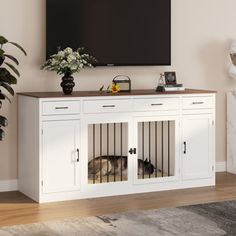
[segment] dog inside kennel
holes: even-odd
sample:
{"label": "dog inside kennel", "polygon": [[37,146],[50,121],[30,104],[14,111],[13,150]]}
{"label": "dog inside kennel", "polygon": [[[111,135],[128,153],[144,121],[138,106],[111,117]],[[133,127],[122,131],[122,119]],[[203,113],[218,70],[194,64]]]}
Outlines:
{"label": "dog inside kennel", "polygon": [[127,157],[129,153],[137,154],[138,159],[137,162],[137,179],[147,179],[173,176],[175,171],[174,155],[175,151],[175,121],[156,121],[152,122],[139,122],[138,125],[138,141],[137,139],[138,147],[134,150],[128,148],[128,123],[117,123],[95,124],[90,124],[88,128],[88,145],[89,143],[88,152],[88,183],[91,184],[118,182],[127,181],[128,173],[128,162]]}

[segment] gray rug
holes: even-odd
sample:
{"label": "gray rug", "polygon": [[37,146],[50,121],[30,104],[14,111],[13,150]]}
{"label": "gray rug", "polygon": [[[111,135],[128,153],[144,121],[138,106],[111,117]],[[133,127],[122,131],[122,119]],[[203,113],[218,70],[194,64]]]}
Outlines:
{"label": "gray rug", "polygon": [[0,228],[0,236],[98,236],[111,236],[115,235],[122,236],[150,236],[163,235],[168,236],[179,235],[194,236],[198,235],[202,236],[219,235],[236,236],[236,201],[228,201],[230,202],[215,203],[183,207],[166,209],[133,212],[117,214],[106,216],[101,216],[78,219],[74,218],[70,219],[25,225],[21,225],[17,226]]}

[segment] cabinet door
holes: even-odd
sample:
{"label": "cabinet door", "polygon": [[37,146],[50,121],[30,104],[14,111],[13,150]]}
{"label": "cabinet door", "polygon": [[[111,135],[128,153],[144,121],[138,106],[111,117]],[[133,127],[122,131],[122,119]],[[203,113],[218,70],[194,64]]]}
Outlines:
{"label": "cabinet door", "polygon": [[79,190],[79,177],[78,173],[79,169],[79,128],[80,120],[70,120],[68,121],[48,121],[43,123],[43,192],[48,193],[68,191]]}
{"label": "cabinet door", "polygon": [[183,152],[182,150],[183,178],[184,180],[204,178],[209,178],[213,172],[213,122],[211,115],[185,115],[183,119]]}

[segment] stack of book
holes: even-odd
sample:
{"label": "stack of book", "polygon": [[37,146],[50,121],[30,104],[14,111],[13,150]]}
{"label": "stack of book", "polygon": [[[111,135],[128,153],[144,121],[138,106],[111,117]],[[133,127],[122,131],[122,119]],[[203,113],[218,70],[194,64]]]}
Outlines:
{"label": "stack of book", "polygon": [[183,84],[169,84],[167,85],[168,84],[164,85],[164,91],[181,91],[185,90],[185,86],[184,88]]}

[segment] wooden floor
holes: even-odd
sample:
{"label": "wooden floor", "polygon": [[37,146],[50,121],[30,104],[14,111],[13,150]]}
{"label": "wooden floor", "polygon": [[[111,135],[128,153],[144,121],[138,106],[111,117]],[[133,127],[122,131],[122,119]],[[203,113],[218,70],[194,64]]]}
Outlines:
{"label": "wooden floor", "polygon": [[91,216],[105,214],[110,214],[127,211],[135,211],[139,210],[163,208],[203,203],[231,200],[236,200],[236,175],[224,173],[217,173],[217,183],[216,187],[197,188],[193,189],[166,191],[160,192],[130,195],[115,197],[110,197],[94,199],[80,200],[54,203],[38,204],[18,192],[0,193],[0,227],[10,225],[31,223],[58,219],[62,219],[70,217],[78,217]]}

